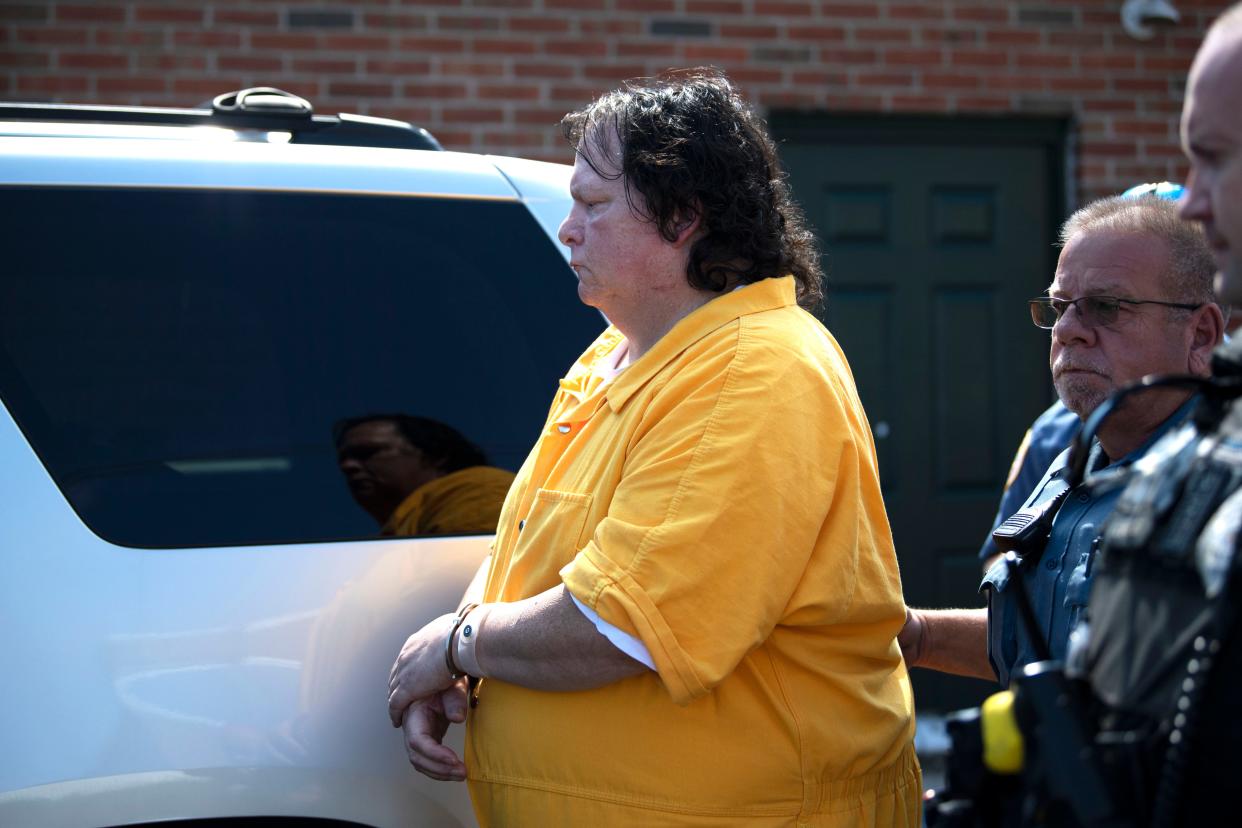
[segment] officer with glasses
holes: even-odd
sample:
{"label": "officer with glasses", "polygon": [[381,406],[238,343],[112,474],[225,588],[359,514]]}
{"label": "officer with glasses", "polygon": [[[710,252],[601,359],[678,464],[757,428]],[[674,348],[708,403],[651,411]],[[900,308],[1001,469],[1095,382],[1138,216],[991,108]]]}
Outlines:
{"label": "officer with glasses", "polygon": [[[1208,374],[1211,351],[1223,340],[1224,316],[1213,295],[1214,260],[1201,228],[1179,218],[1177,204],[1156,191],[1105,198],[1079,210],[1062,226],[1062,249],[1054,279],[1046,294],[1029,301],[1032,322],[1051,332],[1050,366],[1061,403],[1083,420],[1115,390],[1148,374]],[[1135,462],[1159,437],[1187,418],[1192,406],[1191,391],[1174,389],[1149,392],[1108,419],[1091,448],[1086,481],[1069,491],[1065,483],[1067,451],[1056,457],[1023,506],[1056,509],[1045,548],[1024,556],[1022,582],[1053,659],[1063,658],[1088,597],[1101,524],[1113,508],[1126,467]],[[1040,659],[1039,643],[1031,641],[1021,620],[1008,567],[1000,560],[989,569],[980,588],[988,597],[988,610],[911,610],[900,640],[908,664],[963,675],[997,679],[1005,686],[1018,668]]]}

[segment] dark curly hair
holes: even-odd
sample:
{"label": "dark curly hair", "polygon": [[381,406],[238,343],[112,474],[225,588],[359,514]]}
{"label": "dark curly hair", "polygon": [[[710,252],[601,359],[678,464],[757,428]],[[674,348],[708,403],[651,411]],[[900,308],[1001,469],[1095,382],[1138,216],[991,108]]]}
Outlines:
{"label": "dark curly hair", "polygon": [[[816,240],[792,195],[766,127],[751,111],[721,71],[702,67],[666,73],[656,78],[635,79],[561,119],[561,130],[579,156],[598,174],[606,178],[624,177],[627,199],[636,216],[655,223],[664,239],[673,241],[687,218],[700,217],[703,234],[691,247],[686,278],[694,288],[720,292],[739,284],[792,274],[796,278],[799,304],[810,309],[822,301],[822,276]],[[620,170],[602,163],[619,136],[621,152]]]}

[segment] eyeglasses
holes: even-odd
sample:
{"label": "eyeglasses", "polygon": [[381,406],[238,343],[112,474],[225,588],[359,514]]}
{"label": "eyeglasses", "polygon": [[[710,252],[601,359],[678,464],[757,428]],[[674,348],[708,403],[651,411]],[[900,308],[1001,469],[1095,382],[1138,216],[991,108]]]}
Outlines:
{"label": "eyeglasses", "polygon": [[1103,295],[1082,297],[1070,300],[1048,297],[1037,297],[1028,301],[1032,320],[1037,327],[1044,329],[1052,329],[1057,321],[1063,316],[1070,306],[1076,306],[1082,323],[1088,327],[1106,327],[1113,324],[1117,321],[1122,305],[1137,305],[1152,304],[1188,310],[1198,309],[1202,304],[1175,303],[1156,300],[1133,300]]}

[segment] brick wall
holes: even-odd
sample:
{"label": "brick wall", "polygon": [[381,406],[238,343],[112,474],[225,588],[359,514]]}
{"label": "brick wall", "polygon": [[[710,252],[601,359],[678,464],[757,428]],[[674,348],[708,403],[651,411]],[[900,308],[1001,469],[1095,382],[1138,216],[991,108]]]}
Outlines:
{"label": "brick wall", "polygon": [[510,0],[92,0],[0,0],[0,98],[17,100],[194,105],[224,91],[254,85],[275,85],[310,98],[319,111],[350,111],[412,120],[433,131],[447,148],[570,160],[555,126],[559,116],[627,77],[653,74],[669,67],[712,63],[726,70],[763,112],[779,109],[873,113],[1070,114],[1077,132],[1074,164],[1080,200],[1143,180],[1180,179],[1184,171],[1175,129],[1186,71],[1206,25],[1228,3],[1178,0],[1182,23],[1144,43],[1128,37],[1120,26],[1120,0],[1004,2],[997,0]]}

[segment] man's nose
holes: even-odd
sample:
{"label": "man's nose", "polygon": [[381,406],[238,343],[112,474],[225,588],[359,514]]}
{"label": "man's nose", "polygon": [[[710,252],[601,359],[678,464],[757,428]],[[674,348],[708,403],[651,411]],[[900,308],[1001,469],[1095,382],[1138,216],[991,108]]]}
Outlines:
{"label": "man's nose", "polygon": [[1208,189],[1203,183],[1193,166],[1186,180],[1184,192],[1179,202],[1179,214],[1183,220],[1204,221],[1211,218],[1211,204]]}
{"label": "man's nose", "polygon": [[1068,305],[1053,327],[1052,332],[1053,338],[1062,344],[1066,344],[1076,341],[1088,341],[1094,336],[1094,328],[1086,323],[1078,304]]}

